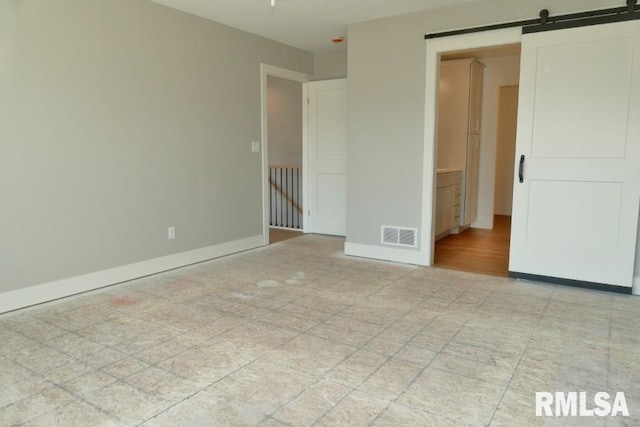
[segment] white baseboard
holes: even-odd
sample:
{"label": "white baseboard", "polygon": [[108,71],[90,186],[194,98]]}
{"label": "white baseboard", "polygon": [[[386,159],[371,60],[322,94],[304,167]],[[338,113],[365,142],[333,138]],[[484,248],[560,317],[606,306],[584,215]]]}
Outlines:
{"label": "white baseboard", "polygon": [[105,270],[7,292],[0,294],[0,313],[10,311],[96,289],[177,268],[262,246],[264,242],[264,235],[257,235],[252,237],[175,254]]}
{"label": "white baseboard", "polygon": [[633,282],[632,294],[635,295],[640,295],[640,277],[634,277]]}
{"label": "white baseboard", "polygon": [[425,266],[429,265],[426,255],[421,251],[391,247],[376,246],[345,242],[345,254],[351,256],[376,259],[395,262]]}

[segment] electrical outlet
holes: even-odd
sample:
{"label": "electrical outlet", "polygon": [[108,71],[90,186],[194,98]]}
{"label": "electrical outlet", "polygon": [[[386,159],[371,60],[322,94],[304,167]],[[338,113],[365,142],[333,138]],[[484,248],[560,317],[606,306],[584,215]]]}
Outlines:
{"label": "electrical outlet", "polygon": [[172,226],[168,228],[168,239],[171,240],[176,238],[175,229],[175,228],[176,227]]}

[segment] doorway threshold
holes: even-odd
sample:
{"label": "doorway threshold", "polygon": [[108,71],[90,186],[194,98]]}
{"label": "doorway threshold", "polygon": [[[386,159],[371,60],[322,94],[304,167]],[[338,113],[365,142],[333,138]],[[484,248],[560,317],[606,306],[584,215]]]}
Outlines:
{"label": "doorway threshold", "polygon": [[509,216],[495,215],[494,220],[494,228],[490,230],[473,228],[467,230],[459,234],[452,234],[440,240],[435,243],[435,253],[434,266],[443,268],[503,277],[508,277],[509,247],[511,220]]}

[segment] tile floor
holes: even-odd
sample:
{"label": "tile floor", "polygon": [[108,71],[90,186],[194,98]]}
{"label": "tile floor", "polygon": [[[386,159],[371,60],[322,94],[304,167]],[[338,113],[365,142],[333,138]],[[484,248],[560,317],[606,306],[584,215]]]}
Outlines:
{"label": "tile floor", "polygon": [[[219,425],[306,426],[366,425],[411,426],[640,425],[640,302],[638,298],[430,268],[421,268],[342,256],[343,239],[307,235],[267,247],[0,316],[0,424],[34,426],[202,426]],[[624,391],[631,418],[535,418],[534,391]]]}

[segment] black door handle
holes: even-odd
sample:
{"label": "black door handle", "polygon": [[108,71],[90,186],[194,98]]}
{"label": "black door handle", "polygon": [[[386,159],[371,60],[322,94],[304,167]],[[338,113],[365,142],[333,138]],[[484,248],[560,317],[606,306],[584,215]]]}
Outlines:
{"label": "black door handle", "polygon": [[524,167],[525,155],[521,155],[519,163],[519,182],[522,183],[524,182]]}

